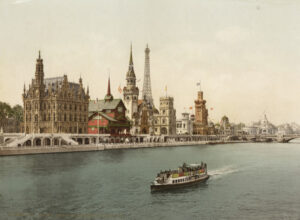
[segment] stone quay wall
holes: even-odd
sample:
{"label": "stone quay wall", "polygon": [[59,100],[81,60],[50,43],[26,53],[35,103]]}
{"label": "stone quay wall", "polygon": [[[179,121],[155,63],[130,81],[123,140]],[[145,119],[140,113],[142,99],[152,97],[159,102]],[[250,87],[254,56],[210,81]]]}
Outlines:
{"label": "stone quay wall", "polygon": [[0,147],[0,156],[20,155],[33,154],[56,153],[78,152],[97,151],[109,150],[120,149],[132,149],[145,148],[166,147],[187,146],[191,146],[209,144],[218,144],[239,143],[243,143],[246,141],[197,141],[193,142],[189,141],[190,142],[176,142],[154,143],[119,143],[109,144],[87,145],[77,145],[49,146],[25,147]]}

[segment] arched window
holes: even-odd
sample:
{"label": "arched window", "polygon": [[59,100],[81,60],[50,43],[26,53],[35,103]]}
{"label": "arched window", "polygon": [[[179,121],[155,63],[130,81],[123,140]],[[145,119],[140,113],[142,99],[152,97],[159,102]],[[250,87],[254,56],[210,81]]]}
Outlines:
{"label": "arched window", "polygon": [[36,113],[35,118],[35,122],[38,122],[38,115]]}
{"label": "arched window", "polygon": [[66,121],[66,114],[64,114],[64,121]]}

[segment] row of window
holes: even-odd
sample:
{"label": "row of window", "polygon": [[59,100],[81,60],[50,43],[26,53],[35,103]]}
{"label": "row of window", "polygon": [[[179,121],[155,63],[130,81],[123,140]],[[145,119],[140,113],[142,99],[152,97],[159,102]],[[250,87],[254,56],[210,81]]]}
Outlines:
{"label": "row of window", "polygon": [[[85,111],[87,110],[87,106],[85,104],[84,106],[80,105],[79,106],[76,104],[72,105],[74,104],[58,104],[58,109],[61,110],[59,109],[69,110],[73,110],[73,108],[76,112],[77,110],[82,111],[82,110]],[[45,103],[41,105],[41,110],[51,109],[51,107],[50,103],[47,104]],[[26,110],[31,110],[32,107],[33,109],[33,105],[30,104],[30,103],[27,103],[26,106]],[[35,111],[36,110],[38,110],[38,106],[37,102],[34,106]],[[52,107],[52,109],[55,109],[55,104],[53,104]]]}
{"label": "row of window", "polygon": [[178,128],[183,128],[181,127],[185,128],[186,126],[186,124],[183,124],[179,123],[175,126]]}
{"label": "row of window", "polygon": [[189,181],[191,177],[186,177],[186,178],[175,180],[172,181],[173,185],[175,183],[181,183]]}
{"label": "row of window", "polygon": [[[62,114],[58,114],[58,118],[56,120],[56,115],[57,114],[53,113],[53,117],[52,120],[55,121],[62,121],[66,122],[70,121],[79,122],[87,122],[86,117],[84,117],[81,115],[77,116],[75,113],[74,118],[72,114],[68,115],[66,114],[60,115]],[[51,121],[51,117],[50,113],[48,114],[43,114],[42,121]],[[31,120],[31,115],[29,114],[30,115],[26,115],[26,121],[30,122]],[[37,113],[34,117],[34,121],[37,122],[38,122],[38,117]]]}

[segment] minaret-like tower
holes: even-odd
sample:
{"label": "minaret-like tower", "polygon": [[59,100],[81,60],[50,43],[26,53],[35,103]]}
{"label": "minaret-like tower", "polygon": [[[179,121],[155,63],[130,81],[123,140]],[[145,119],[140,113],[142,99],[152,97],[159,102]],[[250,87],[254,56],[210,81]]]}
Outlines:
{"label": "minaret-like tower", "polygon": [[203,91],[198,91],[198,97],[196,101],[195,99],[195,120],[196,122],[202,124],[200,125],[207,126],[208,124],[208,110],[206,108],[206,100],[203,99]]}
{"label": "minaret-like tower", "polygon": [[206,100],[204,100],[203,95],[203,91],[199,90],[197,99],[195,101],[195,120],[193,126],[193,134],[202,135],[207,135],[209,131],[208,130],[208,111],[206,107]]}
{"label": "minaret-like tower", "polygon": [[126,109],[126,116],[131,120],[133,120],[133,117],[136,112],[137,114],[138,108],[138,102],[139,90],[136,85],[136,78],[135,74],[134,69],[132,54],[132,44],[131,47],[130,54],[129,67],[126,76],[126,85],[123,90],[123,98]]}
{"label": "minaret-like tower", "polygon": [[148,43],[145,50],[145,59],[144,76],[143,87],[142,94],[142,98],[153,107],[154,106],[153,101],[151,87],[150,70],[150,58],[149,53],[150,55],[150,50],[148,47]]}

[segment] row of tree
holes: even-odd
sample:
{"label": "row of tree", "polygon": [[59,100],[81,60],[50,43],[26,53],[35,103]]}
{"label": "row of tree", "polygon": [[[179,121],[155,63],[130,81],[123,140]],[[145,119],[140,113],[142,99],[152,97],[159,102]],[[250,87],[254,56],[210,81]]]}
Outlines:
{"label": "row of tree", "polygon": [[1,126],[7,119],[13,119],[20,123],[21,122],[23,121],[23,107],[20,105],[16,105],[12,107],[8,104],[4,102],[0,102],[0,122]]}

